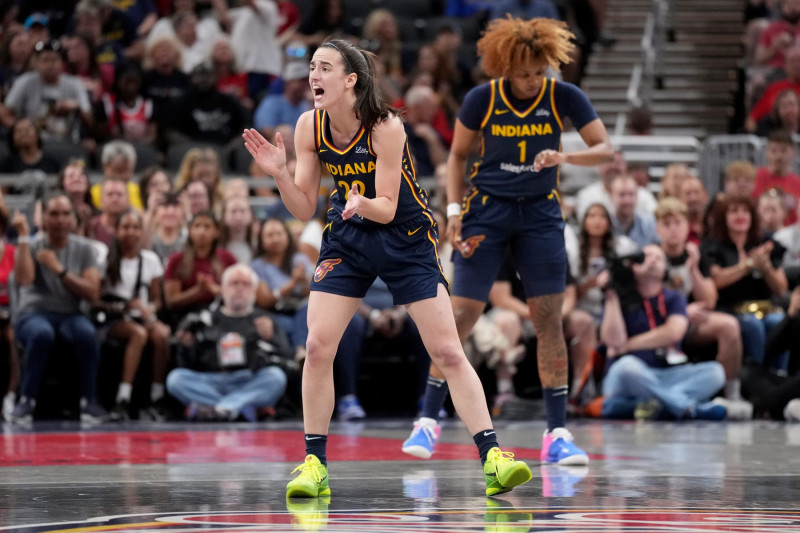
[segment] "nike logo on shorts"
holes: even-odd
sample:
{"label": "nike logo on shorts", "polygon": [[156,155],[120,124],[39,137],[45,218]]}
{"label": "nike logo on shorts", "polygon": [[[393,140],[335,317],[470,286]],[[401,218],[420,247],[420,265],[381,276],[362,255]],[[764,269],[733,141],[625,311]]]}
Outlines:
{"label": "nike logo on shorts", "polygon": [[415,234],[417,232],[423,227],[421,226],[416,229],[412,231],[408,231],[408,235],[411,236]]}

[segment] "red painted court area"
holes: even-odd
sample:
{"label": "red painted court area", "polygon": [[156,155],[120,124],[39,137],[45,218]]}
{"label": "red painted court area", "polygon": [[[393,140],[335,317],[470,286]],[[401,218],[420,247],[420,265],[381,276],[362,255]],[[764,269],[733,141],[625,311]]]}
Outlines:
{"label": "red painted court area", "polygon": [[[204,431],[179,431],[28,433],[4,435],[0,452],[0,467],[65,465],[196,463],[213,463],[267,461],[273,462],[296,461],[303,456],[302,440],[304,435],[300,431],[270,430],[222,430]],[[328,442],[328,456],[336,461],[407,460],[411,458],[400,450],[401,441],[396,439],[355,436],[331,435]],[[474,444],[455,444],[439,443],[436,453],[436,460],[468,460],[477,458]],[[529,448],[510,448],[520,459],[538,459],[540,450]]]}

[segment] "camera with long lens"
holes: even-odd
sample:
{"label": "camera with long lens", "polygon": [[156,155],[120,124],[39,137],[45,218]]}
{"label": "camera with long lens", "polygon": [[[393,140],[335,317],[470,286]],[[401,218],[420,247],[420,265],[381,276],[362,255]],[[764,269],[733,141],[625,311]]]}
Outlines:
{"label": "camera with long lens", "polygon": [[640,264],[644,262],[645,256],[643,252],[639,252],[634,254],[619,256],[612,254],[606,257],[607,266],[610,278],[607,288],[613,289],[619,297],[621,305],[624,310],[631,310],[641,305],[641,298],[638,293],[636,286],[636,282],[632,268],[633,264]]}

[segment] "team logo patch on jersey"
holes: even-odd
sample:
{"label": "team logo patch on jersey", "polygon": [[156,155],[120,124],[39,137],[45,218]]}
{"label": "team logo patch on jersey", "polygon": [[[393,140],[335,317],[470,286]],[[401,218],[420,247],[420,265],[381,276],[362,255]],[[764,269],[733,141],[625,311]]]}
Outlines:
{"label": "team logo patch on jersey", "polygon": [[485,235],[476,235],[467,238],[464,242],[460,254],[465,258],[471,257],[480,244],[485,238]]}
{"label": "team logo patch on jersey", "polygon": [[330,259],[322,261],[317,267],[314,274],[314,282],[320,282],[329,272],[333,270],[334,266],[342,262],[341,257],[336,259]]}

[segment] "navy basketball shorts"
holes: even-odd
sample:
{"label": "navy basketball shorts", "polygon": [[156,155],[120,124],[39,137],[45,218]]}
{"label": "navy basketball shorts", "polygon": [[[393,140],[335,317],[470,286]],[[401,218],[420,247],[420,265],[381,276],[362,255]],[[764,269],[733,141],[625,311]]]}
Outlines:
{"label": "navy basketball shorts", "polygon": [[427,216],[419,216],[408,222],[395,225],[365,225],[350,223],[336,216],[331,218],[324,232],[320,255],[310,289],[350,297],[363,298],[376,276],[380,276],[392,294],[395,305],[402,305],[437,296],[439,284],[447,284],[441,269],[438,253],[438,228]]}
{"label": "navy basketball shorts", "polygon": [[564,292],[566,276],[566,254],[564,236],[564,224],[558,199],[555,194],[543,196],[533,199],[503,199],[478,193],[468,198],[462,210],[462,241],[469,247],[463,252],[453,251],[454,268],[453,295],[485,302],[508,250],[522,282],[527,298]]}

